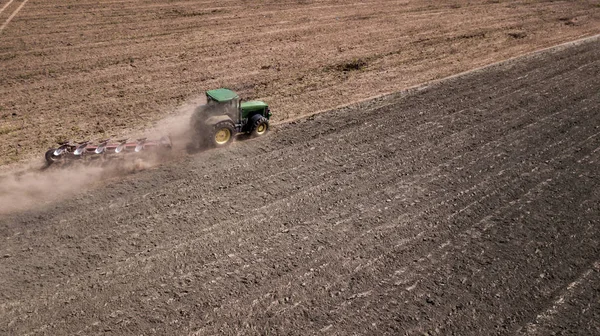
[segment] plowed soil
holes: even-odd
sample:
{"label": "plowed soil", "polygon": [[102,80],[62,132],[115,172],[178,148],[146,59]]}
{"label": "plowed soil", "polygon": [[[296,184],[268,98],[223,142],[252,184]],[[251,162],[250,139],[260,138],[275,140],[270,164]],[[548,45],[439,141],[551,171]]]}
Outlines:
{"label": "plowed soil", "polygon": [[233,335],[262,334],[301,335],[386,335],[596,334],[600,333],[600,164],[600,40],[596,38],[578,44],[543,52],[406,92],[395,94],[280,126],[264,138],[238,142],[226,149],[206,151],[132,176],[103,187],[80,192],[70,200],[0,217],[0,333],[9,335],[36,334],[60,335],[91,334]]}
{"label": "plowed soil", "polygon": [[42,158],[42,152],[59,140],[95,140],[113,135],[127,136],[176,111],[177,106],[209,89],[225,86],[238,91],[245,98],[260,98],[270,103],[279,122],[401,89],[584,36],[600,32],[600,2],[596,0],[566,1],[472,1],[462,0],[440,1],[355,0],[169,1],[150,0],[96,1],[0,0],[0,165],[31,157]]}

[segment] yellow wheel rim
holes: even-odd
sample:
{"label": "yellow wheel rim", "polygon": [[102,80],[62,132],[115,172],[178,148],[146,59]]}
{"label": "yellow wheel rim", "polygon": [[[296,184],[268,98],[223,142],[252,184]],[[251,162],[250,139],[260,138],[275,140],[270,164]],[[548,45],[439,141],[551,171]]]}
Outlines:
{"label": "yellow wheel rim", "polygon": [[263,123],[259,125],[258,126],[256,130],[256,133],[260,135],[264,134],[265,133],[267,128],[266,124]]}
{"label": "yellow wheel rim", "polygon": [[226,143],[230,140],[231,136],[231,132],[230,130],[226,128],[221,128],[215,135],[215,140],[217,144],[221,145]]}

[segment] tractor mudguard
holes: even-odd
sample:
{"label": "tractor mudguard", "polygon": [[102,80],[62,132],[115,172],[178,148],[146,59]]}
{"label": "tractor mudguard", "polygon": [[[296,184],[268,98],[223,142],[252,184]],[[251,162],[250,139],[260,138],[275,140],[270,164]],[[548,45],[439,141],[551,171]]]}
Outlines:
{"label": "tractor mudguard", "polygon": [[205,120],[205,124],[208,125],[215,125],[220,122],[227,121],[232,123],[233,124],[234,124],[232,119],[229,116],[225,115],[216,115],[210,117]]}

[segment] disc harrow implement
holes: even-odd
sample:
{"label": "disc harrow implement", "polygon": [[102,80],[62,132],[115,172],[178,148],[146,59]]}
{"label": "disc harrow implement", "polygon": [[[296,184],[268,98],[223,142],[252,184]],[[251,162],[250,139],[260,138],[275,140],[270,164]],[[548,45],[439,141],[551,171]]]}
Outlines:
{"label": "disc harrow implement", "polygon": [[68,141],[58,143],[59,147],[49,149],[45,154],[45,159],[48,166],[53,165],[58,163],[63,164],[77,161],[81,162],[100,161],[105,161],[120,158],[124,158],[130,155],[139,155],[150,152],[155,153],[172,149],[172,143],[169,136],[165,136],[157,140],[149,140],[146,138],[140,138],[130,142],[126,139],[121,139],[111,142],[109,138],[98,141],[96,145],[89,141],[85,141],[73,143]]}

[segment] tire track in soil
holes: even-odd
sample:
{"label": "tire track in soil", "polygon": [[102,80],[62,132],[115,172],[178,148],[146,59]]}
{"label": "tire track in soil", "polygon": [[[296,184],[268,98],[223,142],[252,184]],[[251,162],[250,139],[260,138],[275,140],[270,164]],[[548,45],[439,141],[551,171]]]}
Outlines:
{"label": "tire track in soil", "polygon": [[[4,258],[1,278],[14,307],[2,306],[1,320],[13,330],[27,330],[96,333],[105,328],[137,333],[152,328],[164,333],[271,332],[311,333],[320,330],[335,332],[390,333],[394,325],[412,331],[449,327],[468,333],[474,322],[485,332],[494,330],[481,314],[469,322],[463,312],[445,320],[442,314],[454,308],[451,304],[428,305],[425,293],[441,295],[470,297],[484,313],[489,307],[477,291],[490,282],[484,279],[473,280],[473,292],[464,289],[457,276],[477,270],[478,249],[484,247],[514,262],[515,256],[479,238],[499,229],[493,222],[523,215],[535,201],[550,199],[548,188],[557,188],[547,180],[565,180],[571,170],[587,171],[568,162],[586,163],[590,174],[598,153],[597,78],[597,48],[581,46],[554,55],[550,53],[507,66],[452,80],[397,99],[395,105],[364,111],[364,115],[377,117],[366,123],[359,119],[335,128],[340,113],[332,112],[282,128],[264,140],[240,143],[225,151],[211,151],[153,171],[78,198],[48,213],[48,208],[0,219],[3,235],[8,238],[18,230],[26,232],[6,245],[13,246],[14,262]],[[504,304],[509,329],[522,324],[524,314],[532,317],[562,281],[562,277],[541,289],[515,289],[514,294],[539,293],[533,305]],[[114,197],[128,206],[116,208],[98,220],[101,210],[77,212],[63,223],[65,210],[101,204]],[[42,262],[64,271],[62,275],[42,266],[37,271],[32,257],[39,256]],[[416,279],[420,283],[409,291],[392,283]],[[512,80],[521,66],[529,76],[526,84]],[[577,196],[576,189],[552,189],[552,193]],[[148,207],[141,201],[140,194],[159,197]],[[448,290],[437,282],[456,272]],[[398,114],[402,109],[405,122],[386,127]],[[270,179],[274,180],[268,194],[256,189]],[[574,271],[584,266],[563,255]],[[40,251],[18,253],[18,247],[33,246]],[[579,199],[595,201],[599,196],[581,193]],[[409,300],[400,307],[392,302],[401,296]],[[247,193],[233,208],[232,196]],[[485,89],[497,98],[485,103]],[[88,253],[97,253],[97,258],[82,263]],[[294,185],[295,174],[302,174],[298,190]],[[428,315],[432,323],[410,319]],[[41,215],[50,218],[43,226],[37,223]],[[583,249],[591,243],[589,234],[583,240]],[[389,147],[387,142],[413,140]],[[559,217],[569,218],[574,212],[564,211]],[[494,275],[494,268],[488,265],[484,273]],[[218,212],[199,220],[202,212]],[[39,285],[62,281],[59,287]],[[531,280],[523,276],[522,283],[530,287]],[[538,69],[540,63],[557,71]],[[544,169],[530,171],[544,162]],[[66,241],[61,234],[75,234]],[[40,272],[49,273],[41,283]],[[237,172],[251,178],[238,179]],[[38,315],[27,317],[33,308]],[[63,254],[59,264],[56,252]]]}
{"label": "tire track in soil", "polygon": [[15,0],[11,0],[9,1],[3,6],[2,7],[1,9],[0,7],[0,15],[11,3]]}
{"label": "tire track in soil", "polygon": [[[21,10],[29,0],[24,0],[17,8],[7,19],[0,27],[0,35],[2,32],[12,20]],[[5,5],[0,12],[1,13],[12,1]]]}

